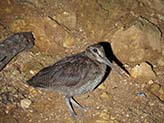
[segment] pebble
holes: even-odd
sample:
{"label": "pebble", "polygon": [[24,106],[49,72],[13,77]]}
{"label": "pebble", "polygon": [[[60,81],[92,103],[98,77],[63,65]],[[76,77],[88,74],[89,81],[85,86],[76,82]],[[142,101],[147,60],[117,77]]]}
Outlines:
{"label": "pebble", "polygon": [[25,99],[21,100],[20,104],[23,109],[25,109],[29,108],[30,104],[31,106],[31,101],[28,99]]}
{"label": "pebble", "polygon": [[164,87],[156,83],[154,83],[149,87],[149,91],[152,93],[162,101],[164,102]]}
{"label": "pebble", "polygon": [[162,51],[162,55],[164,56],[164,48]]}
{"label": "pebble", "polygon": [[144,92],[139,92],[138,91],[137,96],[144,97],[146,96]]}
{"label": "pebble", "polygon": [[152,65],[147,64],[149,63],[144,62],[140,64],[139,64],[132,68],[131,72],[131,76],[135,78],[145,77],[143,78],[147,79],[153,79],[157,76],[156,75],[151,66]]}
{"label": "pebble", "polygon": [[154,82],[155,81],[151,80],[149,81],[148,82],[149,86],[150,85],[154,83]]}
{"label": "pebble", "polygon": [[103,90],[107,89],[106,88],[104,84],[103,83],[99,85],[98,88],[98,89]]}
{"label": "pebble", "polygon": [[112,96],[106,92],[104,92],[100,95],[101,98],[110,99],[108,100],[112,99]]}

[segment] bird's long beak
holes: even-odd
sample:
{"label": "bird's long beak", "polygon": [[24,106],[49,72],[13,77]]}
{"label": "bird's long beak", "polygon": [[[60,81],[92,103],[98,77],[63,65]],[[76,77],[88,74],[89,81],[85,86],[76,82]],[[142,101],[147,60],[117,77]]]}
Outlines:
{"label": "bird's long beak", "polygon": [[108,57],[103,57],[102,59],[104,63],[110,67],[117,73],[122,77],[124,77],[120,70],[117,69],[107,58]]}

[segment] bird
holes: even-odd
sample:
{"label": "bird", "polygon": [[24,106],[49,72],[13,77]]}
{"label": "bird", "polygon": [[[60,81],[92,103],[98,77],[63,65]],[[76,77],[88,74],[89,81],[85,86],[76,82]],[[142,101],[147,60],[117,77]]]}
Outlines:
{"label": "bird", "polygon": [[72,117],[75,118],[77,117],[77,113],[74,110],[73,106],[74,106],[81,110],[85,110],[85,108],[78,103],[74,98],[74,96],[76,96],[90,92],[94,90],[102,81],[105,75],[107,67],[108,66],[121,76],[123,77],[123,76],[122,72],[115,67],[107,58],[105,53],[104,48],[100,43],[96,43],[96,44],[89,45],[85,50],[79,53],[68,56],[47,67],[46,67],[41,70],[35,75],[30,79],[26,82],[31,86],[32,86],[36,88],[42,88],[50,90],[61,93],[65,96],[65,101],[68,108]]}

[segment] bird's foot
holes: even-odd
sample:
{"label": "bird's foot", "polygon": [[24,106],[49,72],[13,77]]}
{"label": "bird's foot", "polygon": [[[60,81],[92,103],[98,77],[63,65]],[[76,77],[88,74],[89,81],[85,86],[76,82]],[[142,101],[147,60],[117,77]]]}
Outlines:
{"label": "bird's foot", "polygon": [[72,96],[70,99],[71,103],[75,106],[80,110],[83,111],[85,111],[85,107],[81,106]]}
{"label": "bird's foot", "polygon": [[71,116],[75,121],[78,117],[77,114],[76,114],[73,112],[71,112]]}

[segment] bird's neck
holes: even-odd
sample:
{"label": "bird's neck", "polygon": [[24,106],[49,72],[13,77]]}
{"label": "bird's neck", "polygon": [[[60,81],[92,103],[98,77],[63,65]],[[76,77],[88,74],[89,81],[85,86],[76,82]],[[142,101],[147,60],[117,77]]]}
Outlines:
{"label": "bird's neck", "polygon": [[99,66],[100,68],[100,70],[106,70],[107,65],[103,63],[98,61],[94,55],[90,52],[85,51],[84,53],[86,57],[87,56],[91,61],[92,59],[92,63],[93,62]]}

